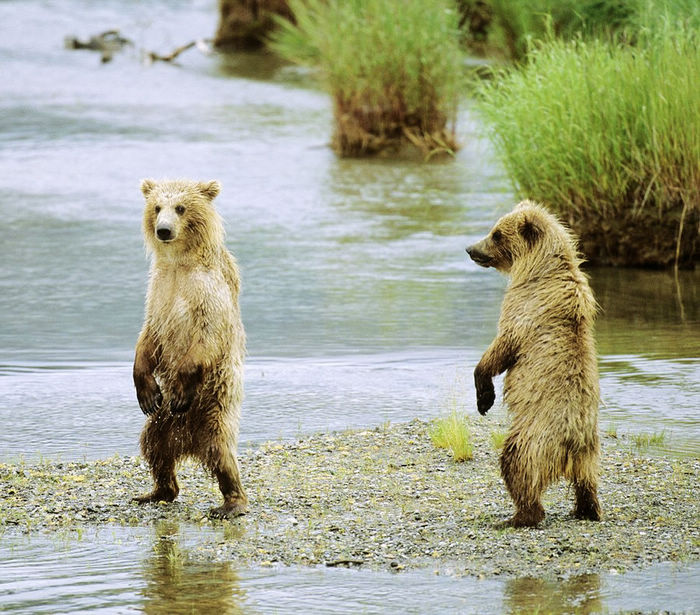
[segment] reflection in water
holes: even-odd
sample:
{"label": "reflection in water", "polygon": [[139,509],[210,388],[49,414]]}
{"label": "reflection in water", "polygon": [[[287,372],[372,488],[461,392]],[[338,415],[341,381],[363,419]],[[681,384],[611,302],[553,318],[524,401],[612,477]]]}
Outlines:
{"label": "reflection in water", "polygon": [[671,358],[700,358],[700,271],[681,271],[676,275],[669,271],[628,270],[595,268],[590,271],[592,287],[602,310],[597,325],[598,351],[603,355],[638,355]]}
{"label": "reflection in water", "polygon": [[623,434],[640,433],[651,434],[665,432],[666,438],[657,451],[696,456],[700,451],[698,405],[700,398],[700,271],[680,271],[676,277],[673,272],[593,268],[590,272],[592,285],[601,309],[596,328],[600,365],[602,399],[601,422],[604,429],[611,425]]}
{"label": "reflection in water", "polygon": [[145,585],[141,592],[144,597],[143,611],[150,615],[176,615],[182,613],[215,613],[219,615],[234,615],[242,613],[246,595],[245,590],[241,589],[239,576],[231,567],[230,562],[212,563],[191,560],[190,550],[183,545],[179,533],[179,523],[171,521],[162,521],[156,525],[153,553],[143,561],[143,577]]}
{"label": "reflection in water", "polygon": [[574,613],[584,615],[603,612],[603,602],[600,595],[601,584],[600,576],[593,574],[573,576],[563,581],[557,581],[528,577],[512,579],[506,583],[504,595],[504,611],[510,614],[533,613]]}

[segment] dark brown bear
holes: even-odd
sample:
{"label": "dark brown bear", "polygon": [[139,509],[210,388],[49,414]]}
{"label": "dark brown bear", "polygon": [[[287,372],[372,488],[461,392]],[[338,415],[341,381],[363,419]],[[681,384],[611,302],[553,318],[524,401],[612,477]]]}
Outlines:
{"label": "dark brown bear", "polygon": [[540,499],[546,488],[562,476],[573,484],[575,496],[574,517],[599,521],[601,514],[597,493],[600,448],[598,430],[599,385],[593,328],[597,307],[586,277],[578,268],[581,263],[572,234],[552,215],[535,203],[524,201],[497,222],[487,237],[467,249],[471,258],[481,266],[492,267],[510,275],[511,280],[503,301],[497,335],[479,362],[474,372],[478,410],[483,415],[492,407],[495,397],[492,379],[505,371],[504,395],[511,418],[511,425],[501,454],[501,474],[516,507],[516,513],[506,524],[515,527],[536,525],[546,516]]}

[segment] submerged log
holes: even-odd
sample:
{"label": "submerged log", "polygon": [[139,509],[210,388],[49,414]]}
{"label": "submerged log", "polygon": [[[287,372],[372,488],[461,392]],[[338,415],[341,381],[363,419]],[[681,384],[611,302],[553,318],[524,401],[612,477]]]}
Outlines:
{"label": "submerged log", "polygon": [[119,51],[126,46],[134,46],[133,42],[129,39],[122,37],[118,30],[113,29],[90,37],[87,41],[83,41],[73,36],[67,36],[64,40],[64,45],[66,49],[83,49],[97,51],[101,52],[101,61],[104,63],[111,61],[115,52]]}
{"label": "submerged log", "polygon": [[225,50],[251,50],[258,49],[263,47],[269,35],[275,27],[275,16],[280,16],[293,22],[294,18],[286,0],[219,0],[219,22],[214,41],[215,47]]}

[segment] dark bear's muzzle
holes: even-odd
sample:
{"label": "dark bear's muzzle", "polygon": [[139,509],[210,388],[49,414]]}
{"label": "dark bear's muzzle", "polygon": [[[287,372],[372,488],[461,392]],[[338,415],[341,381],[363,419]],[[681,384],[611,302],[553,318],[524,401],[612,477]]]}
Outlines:
{"label": "dark bear's muzzle", "polygon": [[488,267],[492,259],[491,257],[480,250],[478,244],[474,244],[474,245],[467,247],[466,251],[472,260],[479,265],[484,267]]}

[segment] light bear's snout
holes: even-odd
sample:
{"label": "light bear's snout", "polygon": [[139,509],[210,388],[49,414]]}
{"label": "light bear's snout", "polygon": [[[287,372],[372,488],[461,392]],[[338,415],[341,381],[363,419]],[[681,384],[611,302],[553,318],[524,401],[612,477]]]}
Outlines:
{"label": "light bear's snout", "polygon": [[158,239],[162,242],[168,242],[174,240],[177,234],[177,221],[172,213],[168,210],[164,208],[157,217],[155,224],[155,233]]}
{"label": "light bear's snout", "polygon": [[172,227],[165,225],[158,225],[156,229],[156,234],[159,240],[164,241],[168,241],[172,239],[174,235]]}

